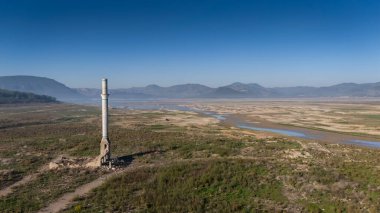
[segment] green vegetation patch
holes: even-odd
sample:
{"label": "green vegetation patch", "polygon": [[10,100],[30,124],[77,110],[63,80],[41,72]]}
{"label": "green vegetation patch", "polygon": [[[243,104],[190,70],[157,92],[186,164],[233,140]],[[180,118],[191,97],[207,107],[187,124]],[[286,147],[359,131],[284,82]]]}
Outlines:
{"label": "green vegetation patch", "polygon": [[79,157],[97,156],[99,147],[99,138],[100,126],[93,123],[86,123],[85,119],[96,115],[96,109],[89,107],[61,104],[54,104],[50,105],[43,105],[4,107],[0,110],[0,178],[1,181],[0,188],[3,188],[19,180],[27,174],[34,172],[57,156],[64,154]]}
{"label": "green vegetation patch", "polygon": [[268,170],[266,163],[243,160],[210,160],[210,161],[187,163],[179,163],[160,168],[150,169],[142,169],[131,173],[127,173],[112,179],[94,191],[87,197],[78,199],[69,212],[80,208],[82,212],[125,212],[129,211],[144,212],[222,212],[251,211],[269,207],[265,205],[269,200],[272,208],[287,200],[282,193],[282,184],[274,178],[275,170]]}
{"label": "green vegetation patch", "polygon": [[0,200],[0,206],[1,212],[7,213],[22,212],[35,212],[45,206],[59,197],[63,194],[69,191],[73,191],[77,187],[94,179],[100,175],[100,171],[91,171],[83,169],[63,169],[65,170],[49,171],[44,173],[37,177],[37,179],[25,185],[20,186],[10,195]]}
{"label": "green vegetation patch", "polygon": [[48,103],[57,102],[56,98],[44,95],[38,95],[31,93],[22,92],[5,90],[4,89],[0,89],[0,104],[7,104],[34,103]]}

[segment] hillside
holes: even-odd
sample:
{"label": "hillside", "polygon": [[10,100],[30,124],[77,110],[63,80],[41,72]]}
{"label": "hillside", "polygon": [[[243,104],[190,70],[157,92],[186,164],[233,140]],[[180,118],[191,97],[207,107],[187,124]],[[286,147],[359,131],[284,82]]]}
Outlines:
{"label": "hillside", "polygon": [[[336,85],[324,87],[312,87],[308,86],[288,87],[264,87],[255,83],[243,83],[238,82],[228,85],[214,88],[199,84],[184,84],[165,87],[157,85],[149,85],[145,87],[136,87],[116,89],[110,89],[111,98],[122,99],[141,99],[164,98],[310,98],[333,97],[380,97],[380,83],[368,83],[364,84],[348,83],[344,83]],[[11,90],[25,92],[29,92],[41,95],[46,95],[55,97],[59,100],[75,102],[80,102],[87,98],[99,98],[101,91],[97,88],[78,88],[72,89],[55,80],[47,78],[30,76],[6,76],[0,78],[0,89]]]}
{"label": "hillside", "polygon": [[298,97],[308,97],[312,98],[317,97],[380,97],[380,82],[376,83],[368,83],[364,84],[348,83],[344,83],[336,85],[324,87],[306,87],[308,86],[300,87],[293,87],[273,88],[272,91],[276,92],[281,97],[297,98]]}
{"label": "hillside", "polygon": [[[267,88],[255,83],[246,84],[237,82],[229,85],[216,88],[213,88],[198,84],[186,84],[167,87],[163,87],[156,85],[151,85],[144,87],[134,87],[127,89],[111,89],[110,94],[115,98],[188,98],[309,98],[332,97],[380,97],[380,83],[370,83],[364,84],[346,83],[325,87],[312,87],[308,86],[288,87],[283,87]],[[75,90],[87,97],[98,98],[100,93],[100,89],[77,89]]]}
{"label": "hillside", "polygon": [[32,93],[28,93],[13,91],[6,90],[0,89],[0,104],[10,104],[29,103],[49,103],[56,102],[56,99],[52,97],[43,95],[37,95]]}
{"label": "hillside", "polygon": [[4,76],[0,78],[0,89],[24,92],[28,92],[40,95],[45,95],[54,97],[60,100],[74,99],[84,97],[76,91],[68,87],[63,84],[52,79],[42,77],[28,76]]}

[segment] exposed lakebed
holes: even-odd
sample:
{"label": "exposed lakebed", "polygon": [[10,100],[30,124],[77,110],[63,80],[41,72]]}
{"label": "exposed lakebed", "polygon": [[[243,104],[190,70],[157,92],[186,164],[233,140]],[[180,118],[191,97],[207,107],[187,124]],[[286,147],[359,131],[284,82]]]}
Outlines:
{"label": "exposed lakebed", "polygon": [[179,104],[174,102],[170,103],[166,102],[164,103],[152,101],[153,102],[147,102],[143,101],[141,102],[128,102],[130,103],[123,102],[113,103],[118,108],[124,108],[134,110],[169,110],[192,111],[216,118],[221,121],[229,124],[238,128],[272,133],[292,137],[304,139],[317,140],[326,142],[350,144],[372,148],[380,148],[380,140],[362,136],[356,136],[348,134],[332,132],[321,130],[308,129],[300,127],[296,127],[278,124],[275,124],[263,121],[258,121],[252,122],[239,116],[229,115],[224,115],[213,112],[196,110]]}
{"label": "exposed lakebed", "polygon": [[248,122],[243,119],[236,116],[222,115],[214,113],[207,112],[206,114],[210,115],[222,121],[226,121],[230,124],[236,127],[250,130],[268,132],[286,136],[304,139],[309,139],[323,141],[327,142],[340,143],[351,144],[365,147],[374,148],[380,148],[380,141],[377,141],[374,139],[369,140],[365,137],[360,137],[347,134],[331,132],[327,131],[319,130],[314,130],[298,127],[290,127],[285,125],[268,123],[269,122]]}

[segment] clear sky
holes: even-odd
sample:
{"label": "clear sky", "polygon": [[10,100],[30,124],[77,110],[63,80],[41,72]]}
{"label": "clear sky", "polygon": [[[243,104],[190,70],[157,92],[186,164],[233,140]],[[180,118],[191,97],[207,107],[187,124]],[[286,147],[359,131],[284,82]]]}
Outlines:
{"label": "clear sky", "polygon": [[113,88],[158,84],[164,86],[185,83],[199,83],[211,86],[219,86],[238,81],[257,83],[267,86],[285,86],[304,85],[321,86],[344,82],[380,82],[380,0],[179,0],[101,0],[24,0],[0,0],[0,75],[33,75],[53,78],[72,87],[97,87],[102,77],[108,77]]}

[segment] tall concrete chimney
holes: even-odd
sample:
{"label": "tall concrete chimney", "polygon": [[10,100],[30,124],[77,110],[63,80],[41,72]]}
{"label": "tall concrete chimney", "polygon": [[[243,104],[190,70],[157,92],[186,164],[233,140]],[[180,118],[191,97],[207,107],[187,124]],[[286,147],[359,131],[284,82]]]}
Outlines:
{"label": "tall concrete chimney", "polygon": [[108,84],[107,79],[102,79],[102,92],[101,96],[102,100],[102,139],[100,145],[100,154],[99,158],[100,160],[99,164],[102,165],[106,164],[110,159],[111,155],[110,148],[110,141],[108,137],[108,95],[109,97],[108,90]]}

